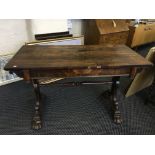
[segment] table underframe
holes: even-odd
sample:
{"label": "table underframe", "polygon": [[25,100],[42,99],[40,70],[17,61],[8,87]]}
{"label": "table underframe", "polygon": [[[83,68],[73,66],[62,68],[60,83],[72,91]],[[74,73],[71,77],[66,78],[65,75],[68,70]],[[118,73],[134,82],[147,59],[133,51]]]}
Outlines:
{"label": "table underframe", "polygon": [[[103,84],[112,84],[111,87],[110,96],[113,106],[113,117],[114,123],[115,123],[119,124],[123,122],[122,121],[121,113],[119,109],[118,95],[118,91],[120,82],[120,76],[113,76],[112,79],[112,81],[92,81],[74,82],[68,82],[64,83],[56,82],[51,83],[52,85],[56,84],[55,85],[74,86],[86,85]],[[41,84],[38,79],[33,79],[31,80],[32,82],[36,98],[35,109],[34,115],[32,121],[32,129],[36,129],[35,130],[42,128],[42,112],[41,114],[42,108],[42,103],[40,89]]]}

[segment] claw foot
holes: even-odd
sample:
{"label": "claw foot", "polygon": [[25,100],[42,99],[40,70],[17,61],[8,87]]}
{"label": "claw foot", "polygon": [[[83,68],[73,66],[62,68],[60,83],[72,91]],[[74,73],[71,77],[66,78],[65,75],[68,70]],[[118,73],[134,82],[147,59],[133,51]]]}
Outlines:
{"label": "claw foot", "polygon": [[39,115],[35,115],[32,121],[32,129],[38,130],[39,129],[42,127],[41,123],[41,119]]}
{"label": "claw foot", "polygon": [[121,124],[122,122],[122,120],[121,115],[119,111],[116,111],[114,114],[114,122],[117,124]]}

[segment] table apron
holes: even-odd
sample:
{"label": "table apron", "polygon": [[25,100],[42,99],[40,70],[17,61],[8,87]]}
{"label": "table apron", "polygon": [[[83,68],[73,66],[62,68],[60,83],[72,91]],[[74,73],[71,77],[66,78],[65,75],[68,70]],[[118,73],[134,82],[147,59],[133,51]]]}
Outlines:
{"label": "table apron", "polygon": [[[45,70],[30,70],[29,73],[30,78],[60,78],[75,77],[92,76],[96,77],[99,76],[111,76],[109,77],[114,76],[125,76],[130,75],[131,71],[131,69],[129,68],[120,68],[118,69],[72,69],[50,70],[49,69]],[[26,71],[25,73],[27,73]],[[26,75],[27,77],[27,74]]]}

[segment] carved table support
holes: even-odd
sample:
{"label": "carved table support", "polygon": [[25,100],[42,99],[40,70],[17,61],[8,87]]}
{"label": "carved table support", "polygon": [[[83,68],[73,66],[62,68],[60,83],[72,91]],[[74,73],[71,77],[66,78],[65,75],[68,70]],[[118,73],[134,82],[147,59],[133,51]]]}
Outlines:
{"label": "carved table support", "polygon": [[41,111],[40,113],[41,107],[40,109],[41,103],[41,96],[40,91],[39,84],[38,80],[34,79],[33,78],[32,82],[34,89],[36,98],[35,111],[32,121],[32,129],[40,129],[42,127],[41,116]]}
{"label": "carved table support", "polygon": [[119,109],[119,105],[117,97],[118,96],[117,92],[118,94],[118,87],[120,82],[119,81],[120,77],[114,77],[113,76],[112,81],[111,96],[114,108],[114,122],[118,124],[122,123],[121,113]]}

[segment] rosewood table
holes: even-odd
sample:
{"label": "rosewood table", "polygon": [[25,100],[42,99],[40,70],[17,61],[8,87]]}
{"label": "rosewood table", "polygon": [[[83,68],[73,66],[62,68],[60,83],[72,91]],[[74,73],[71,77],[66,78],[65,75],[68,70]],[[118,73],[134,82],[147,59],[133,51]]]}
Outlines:
{"label": "rosewood table", "polygon": [[112,84],[111,91],[111,97],[113,104],[113,114],[115,123],[121,123],[122,121],[117,94],[119,84],[119,80],[121,76],[126,76],[133,77],[139,69],[146,67],[152,66],[152,64],[141,56],[128,47],[124,45],[114,45],[116,46],[108,45],[105,46],[101,45],[80,45],[58,46],[53,46],[31,45],[24,45],[15,55],[8,63],[5,67],[5,70],[15,73],[20,77],[24,78],[27,81],[31,81],[33,85],[36,97],[35,110],[34,116],[32,120],[32,129],[38,129],[42,127],[41,108],[41,97],[40,90],[41,80],[45,80],[51,78],[57,78],[80,77],[112,77],[112,81],[100,81],[94,82],[90,81],[76,82],[63,83],[57,82],[55,84],[73,85],[77,86],[83,84]]}

